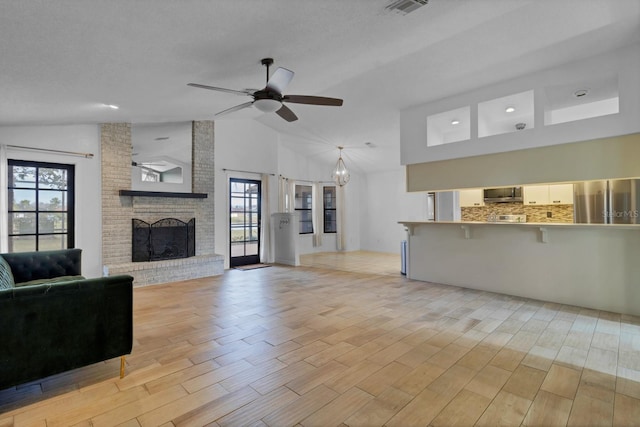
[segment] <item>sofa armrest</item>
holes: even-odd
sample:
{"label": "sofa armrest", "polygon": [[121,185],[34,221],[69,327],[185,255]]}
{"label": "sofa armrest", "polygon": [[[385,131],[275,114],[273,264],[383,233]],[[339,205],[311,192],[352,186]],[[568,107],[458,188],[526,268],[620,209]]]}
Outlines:
{"label": "sofa armrest", "polygon": [[131,353],[133,341],[133,277],[126,275],[114,276],[60,283],[18,287],[0,291],[0,343],[0,389],[48,376]]}
{"label": "sofa armrest", "polygon": [[81,255],[82,249],[65,249],[61,250],[15,253],[6,253],[1,255],[7,262],[11,268],[15,283],[27,282],[35,280],[47,279],[62,276],[74,276],[81,275]]}

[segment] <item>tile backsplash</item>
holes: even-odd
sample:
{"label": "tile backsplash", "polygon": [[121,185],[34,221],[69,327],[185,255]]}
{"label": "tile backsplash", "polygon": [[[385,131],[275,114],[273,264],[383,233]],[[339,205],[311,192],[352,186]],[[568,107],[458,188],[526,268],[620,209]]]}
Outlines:
{"label": "tile backsplash", "polygon": [[[461,217],[462,221],[475,221],[486,222],[490,214],[494,213],[497,215],[526,215],[527,222],[548,223],[573,223],[573,204],[531,206],[518,203],[497,203],[488,205],[476,207],[461,207]],[[551,217],[547,214],[551,212]]]}

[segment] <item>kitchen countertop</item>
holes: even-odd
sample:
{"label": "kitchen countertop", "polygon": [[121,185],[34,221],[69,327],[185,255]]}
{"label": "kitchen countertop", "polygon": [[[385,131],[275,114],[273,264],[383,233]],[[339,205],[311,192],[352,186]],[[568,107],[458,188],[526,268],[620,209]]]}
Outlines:
{"label": "kitchen countertop", "polygon": [[554,223],[550,222],[546,223],[536,222],[493,222],[471,221],[421,221],[411,220],[409,221],[398,221],[399,224],[415,226],[416,225],[449,225],[472,226],[509,226],[530,227],[545,228],[543,227],[566,228],[599,228],[622,229],[640,229],[640,224],[595,224],[573,223]]}

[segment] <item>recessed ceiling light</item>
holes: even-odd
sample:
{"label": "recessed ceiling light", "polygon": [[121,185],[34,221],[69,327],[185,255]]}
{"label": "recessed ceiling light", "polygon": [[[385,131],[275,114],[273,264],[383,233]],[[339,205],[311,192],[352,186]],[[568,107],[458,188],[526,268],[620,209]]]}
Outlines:
{"label": "recessed ceiling light", "polygon": [[103,104],[103,106],[110,109],[117,110],[119,109],[119,106],[112,104]]}
{"label": "recessed ceiling light", "polygon": [[505,112],[507,113],[511,113],[515,111],[515,107],[511,106],[509,106],[505,108]]}
{"label": "recessed ceiling light", "polygon": [[586,96],[589,92],[589,90],[587,89],[582,89],[574,92],[574,96],[578,98]]}
{"label": "recessed ceiling light", "polygon": [[456,125],[460,124],[460,121],[457,119],[453,119],[451,122],[452,125]]}

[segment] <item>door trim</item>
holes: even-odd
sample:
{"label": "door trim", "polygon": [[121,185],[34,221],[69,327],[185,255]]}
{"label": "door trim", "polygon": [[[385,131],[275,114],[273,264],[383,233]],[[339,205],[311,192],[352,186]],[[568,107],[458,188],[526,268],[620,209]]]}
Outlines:
{"label": "door trim", "polygon": [[[229,264],[229,268],[260,263],[261,227],[262,184],[261,180],[244,178],[229,178],[228,195],[229,208],[227,212],[228,218],[228,229],[229,233],[228,238]],[[244,197],[245,201],[242,212],[245,219],[241,228],[245,231],[245,240],[242,239],[244,255],[233,256],[234,248],[234,244],[240,241],[233,241],[234,224],[232,221],[232,215],[234,212],[233,200],[234,198],[232,188],[234,183],[252,184],[257,186],[257,221],[254,226],[257,230],[257,235],[255,240],[246,240],[246,212],[255,213],[247,209],[246,200],[252,199]],[[247,244],[255,247],[255,252],[250,250],[251,254],[247,255]],[[250,222],[249,229],[252,229]]]}

